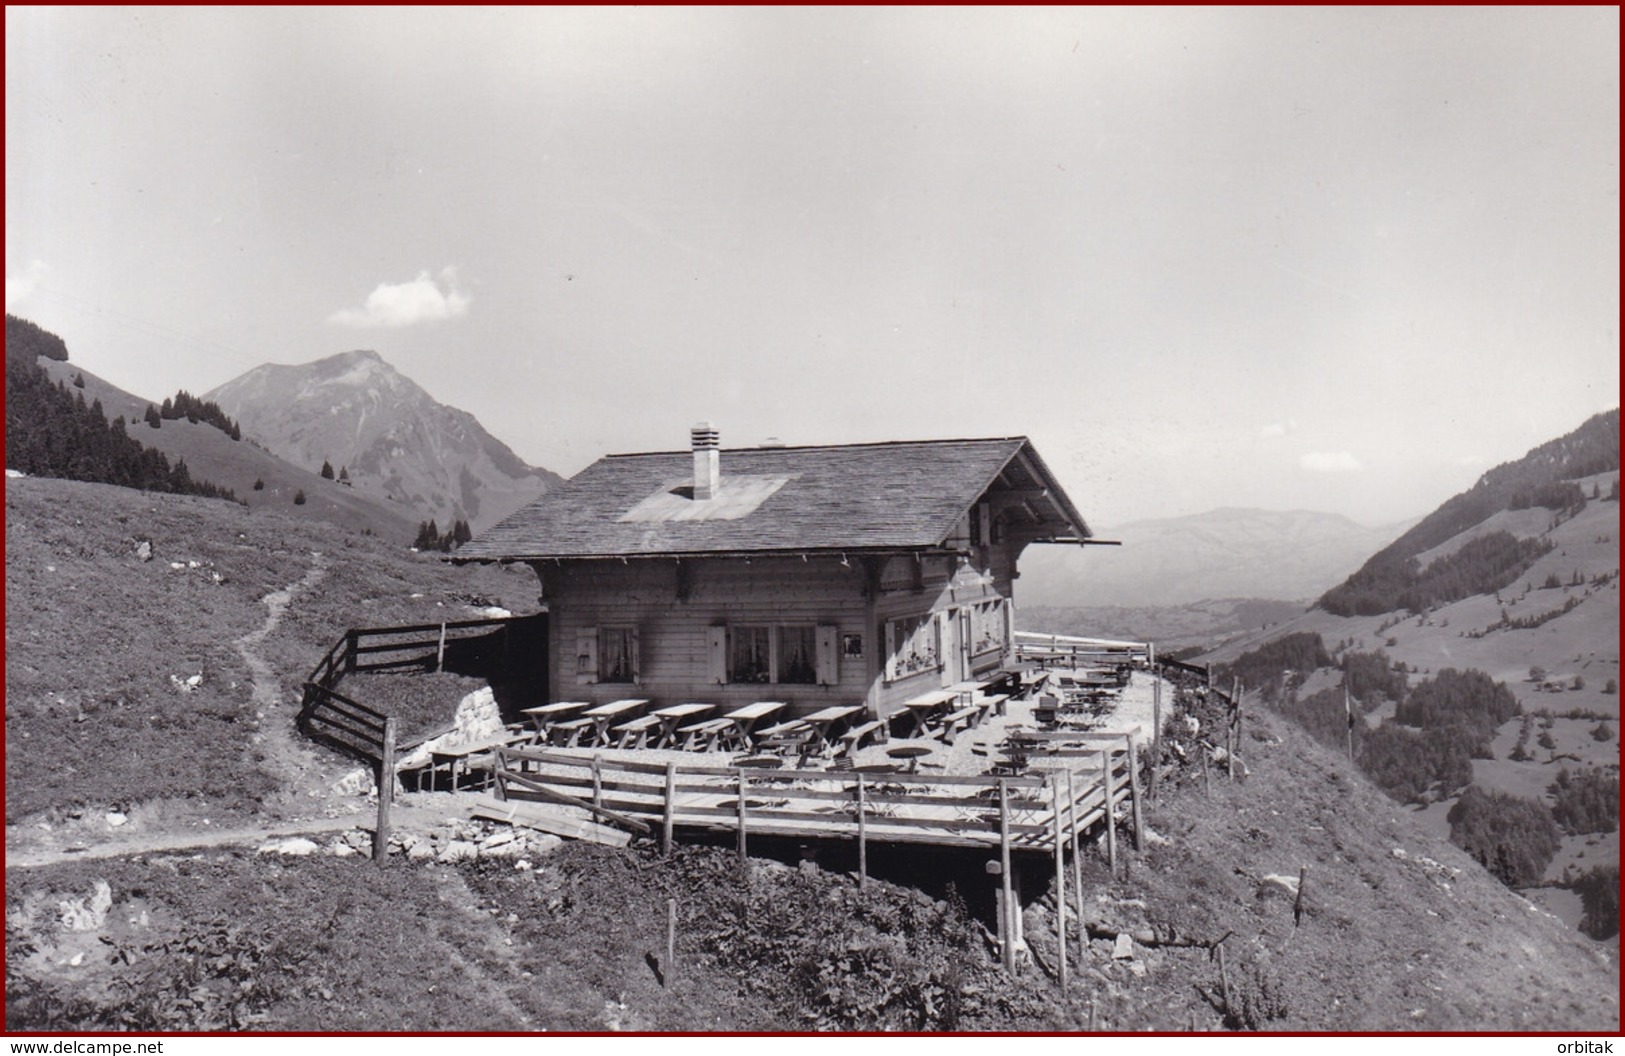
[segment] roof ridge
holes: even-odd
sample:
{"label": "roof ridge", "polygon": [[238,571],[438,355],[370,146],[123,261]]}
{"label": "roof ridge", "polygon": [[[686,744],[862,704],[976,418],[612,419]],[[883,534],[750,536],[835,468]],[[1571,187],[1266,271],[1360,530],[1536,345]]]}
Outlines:
{"label": "roof ridge", "polygon": [[[1030,442],[1028,436],[1002,436],[916,439],[910,440],[873,441],[839,444],[763,445],[719,448],[722,453],[764,452],[786,452],[816,450],[840,450],[975,443]],[[688,455],[693,453],[691,448],[660,451],[608,453],[601,458],[610,459]]]}

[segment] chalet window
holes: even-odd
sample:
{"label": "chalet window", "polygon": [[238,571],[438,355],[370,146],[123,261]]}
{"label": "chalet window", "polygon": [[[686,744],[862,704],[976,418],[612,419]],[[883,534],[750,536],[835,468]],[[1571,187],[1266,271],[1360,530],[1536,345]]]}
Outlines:
{"label": "chalet window", "polygon": [[793,684],[817,684],[815,627],[809,626],[779,626],[778,631],[778,682]]}
{"label": "chalet window", "polygon": [[639,632],[635,626],[582,627],[577,634],[575,681],[581,685],[600,683],[632,683],[640,681]]}
{"label": "chalet window", "polygon": [[767,626],[736,626],[731,629],[731,642],[729,672],[729,681],[736,683],[766,683],[772,681],[771,628]]}
{"label": "chalet window", "polygon": [[888,652],[887,677],[889,681],[896,681],[924,671],[940,670],[940,632],[934,613],[920,616],[903,617],[886,622],[886,636]]}
{"label": "chalet window", "polygon": [[602,627],[598,633],[598,681],[602,683],[632,683],[638,680],[638,645],[636,629],[631,627]]}
{"label": "chalet window", "polygon": [[720,683],[758,684],[765,683],[812,685],[834,685],[839,681],[838,626],[832,625],[763,624],[757,625],[712,626],[708,632],[708,670],[711,680]]}
{"label": "chalet window", "polygon": [[1002,652],[1006,643],[1006,605],[1001,599],[977,604],[970,609],[968,642],[970,655],[977,656],[993,652]]}

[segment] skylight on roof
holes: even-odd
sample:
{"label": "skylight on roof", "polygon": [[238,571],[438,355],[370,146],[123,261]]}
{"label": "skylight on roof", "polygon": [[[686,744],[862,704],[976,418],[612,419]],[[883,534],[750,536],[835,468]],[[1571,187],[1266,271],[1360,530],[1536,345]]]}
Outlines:
{"label": "skylight on roof", "polygon": [[736,520],[748,516],[789,481],[790,477],[733,474],[723,476],[715,495],[706,501],[692,498],[692,480],[687,478],[663,483],[661,488],[638,503],[617,519],[619,523]]}

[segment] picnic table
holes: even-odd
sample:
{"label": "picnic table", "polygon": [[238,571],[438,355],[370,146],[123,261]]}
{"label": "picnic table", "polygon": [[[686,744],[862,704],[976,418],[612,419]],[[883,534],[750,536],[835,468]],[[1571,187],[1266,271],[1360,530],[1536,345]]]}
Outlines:
{"label": "picnic table", "polygon": [[609,726],[617,719],[630,716],[634,712],[644,707],[650,702],[646,699],[624,699],[601,704],[585,710],[579,718],[558,724],[555,728],[568,731],[567,745],[574,745],[581,739],[588,726],[592,727],[591,744],[607,743]]}
{"label": "picnic table", "polygon": [[965,703],[973,703],[976,695],[988,686],[986,682],[978,680],[963,680],[947,686],[944,691],[955,694],[956,696],[965,698]]}
{"label": "picnic table", "polygon": [[714,704],[691,702],[672,705],[656,709],[649,714],[660,720],[659,732],[653,736],[652,746],[656,748],[666,748],[675,745],[679,725],[686,719],[697,717],[714,709]]}
{"label": "picnic table", "polygon": [[932,716],[942,711],[957,698],[957,694],[945,689],[928,692],[906,700],[901,704],[914,724],[908,733],[912,736],[925,732]]}
{"label": "picnic table", "polygon": [[522,709],[521,714],[529,716],[536,729],[537,740],[543,743],[547,741],[549,731],[553,724],[567,716],[592,706],[586,701],[563,701],[530,708]]}
{"label": "picnic table", "polygon": [[834,725],[863,710],[863,705],[829,706],[800,719],[813,728],[813,743],[811,747],[813,751],[821,751],[830,746],[831,742],[830,734]]}
{"label": "picnic table", "polygon": [[752,730],[759,721],[778,712],[787,706],[786,702],[765,701],[748,704],[720,717],[733,723],[731,740],[735,741],[742,750],[749,745]]}
{"label": "picnic table", "polygon": [[426,771],[418,771],[417,790],[422,792],[424,772],[428,773],[432,788],[435,773],[442,763],[446,766],[449,791],[456,791],[459,769],[466,773],[472,768],[471,761],[473,757],[529,739],[530,733],[505,729],[501,732],[463,744],[448,746],[430,751],[430,764]]}

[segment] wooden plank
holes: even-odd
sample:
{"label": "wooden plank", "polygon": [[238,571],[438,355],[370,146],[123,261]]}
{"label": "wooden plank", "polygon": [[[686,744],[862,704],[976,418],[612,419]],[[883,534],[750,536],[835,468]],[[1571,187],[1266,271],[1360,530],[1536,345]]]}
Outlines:
{"label": "wooden plank", "polygon": [[[1045,783],[1044,778],[1033,776],[1015,776],[1000,778],[983,775],[912,774],[901,772],[884,776],[888,782],[906,785],[950,785],[992,788],[1001,780],[1010,788],[1041,790]],[[563,751],[528,748],[505,748],[500,751],[505,758],[553,765],[587,767],[590,754],[567,754]],[[661,775],[665,774],[665,764],[622,758],[605,754],[602,765],[604,770]],[[728,778],[734,776],[739,768],[735,766],[712,766],[680,764],[678,773],[683,776],[696,775]],[[851,780],[850,773],[831,770],[798,770],[794,771],[772,771],[780,774],[793,773],[798,780],[828,779],[833,780]],[[1124,734],[1115,734],[1114,738],[1121,738]]]}
{"label": "wooden plank", "polygon": [[481,801],[472,807],[470,813],[474,817],[528,827],[560,836],[617,847],[625,847],[630,843],[631,835],[623,830],[602,825],[588,820],[543,813],[535,804],[506,801]]}
{"label": "wooden plank", "polygon": [[580,808],[641,833],[651,832],[649,825],[638,819],[601,807],[595,807],[591,802],[559,792],[525,775],[510,771],[505,774],[506,783],[515,784],[530,792],[559,803]]}

